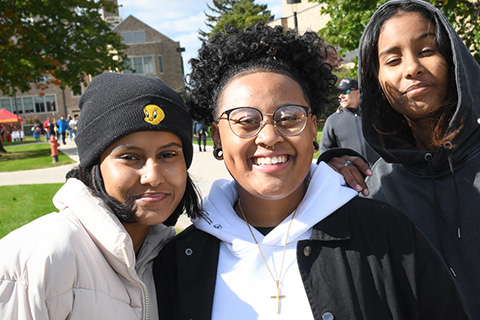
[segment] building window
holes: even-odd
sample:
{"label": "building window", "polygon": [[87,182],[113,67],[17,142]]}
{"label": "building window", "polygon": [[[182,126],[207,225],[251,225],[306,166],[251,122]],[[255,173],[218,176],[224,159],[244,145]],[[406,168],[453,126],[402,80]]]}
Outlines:
{"label": "building window", "polygon": [[15,111],[15,108],[18,108],[18,112],[19,114],[23,114],[23,107],[22,100],[23,99],[19,98],[14,99],[16,100],[16,104],[15,105],[15,100],[12,104]]}
{"label": "building window", "polygon": [[164,73],[164,69],[163,58],[162,56],[158,56],[159,69],[159,73]]}
{"label": "building window", "polygon": [[143,58],[139,57],[141,58],[132,58],[132,68],[133,68],[135,73],[144,74],[143,62]]}
{"label": "building window", "polygon": [[153,60],[153,57],[144,57],[143,59],[144,69],[144,73],[147,74],[155,74],[155,68]]}
{"label": "building window", "polygon": [[48,95],[46,96],[22,97],[16,98],[17,105],[15,105],[15,99],[9,98],[0,99],[0,107],[5,109],[15,114],[31,114],[35,113],[56,112],[56,100],[54,95]]}
{"label": "building window", "polygon": [[35,99],[35,112],[38,113],[44,113],[45,111],[45,106],[44,97],[40,96],[36,96]]}
{"label": "building window", "polygon": [[47,95],[46,97],[45,95],[45,100],[46,108],[47,112],[55,112],[56,110],[55,96],[51,95]]}
{"label": "building window", "polygon": [[26,114],[35,112],[34,111],[34,107],[33,98],[31,97],[24,97],[23,100],[23,105],[24,111]]}
{"label": "building window", "polygon": [[144,43],[146,42],[145,31],[143,30],[139,31],[135,31],[121,32],[121,36],[123,37],[123,43],[127,44]]}
{"label": "building window", "polygon": [[18,110],[18,114],[23,114],[23,109],[22,98],[18,98],[14,99],[15,98],[11,98],[7,99],[2,99],[2,108],[4,104],[6,106],[10,105],[10,107],[5,107],[6,109],[15,114],[17,114],[17,110]]}
{"label": "building window", "polygon": [[11,103],[11,99],[1,99],[0,102],[0,107],[6,109],[8,111],[12,112]]}
{"label": "building window", "polygon": [[[1,99],[0,102],[0,107],[5,109],[15,114],[17,114],[17,110],[18,110],[18,114],[22,114],[24,113],[23,109],[22,98],[16,98],[16,99],[11,98],[7,98],[5,99]],[[15,105],[15,99],[16,101],[17,105]]]}
{"label": "building window", "polygon": [[19,114],[23,114],[23,109],[22,98],[16,98],[16,106],[14,101],[13,103],[13,108],[18,108],[18,112]]}
{"label": "building window", "polygon": [[155,69],[153,59],[154,58],[150,56],[147,56],[143,57],[136,57],[127,59],[125,62],[127,66],[133,69],[133,71],[129,70],[125,70],[124,73],[128,74],[132,73],[143,74],[155,74]]}

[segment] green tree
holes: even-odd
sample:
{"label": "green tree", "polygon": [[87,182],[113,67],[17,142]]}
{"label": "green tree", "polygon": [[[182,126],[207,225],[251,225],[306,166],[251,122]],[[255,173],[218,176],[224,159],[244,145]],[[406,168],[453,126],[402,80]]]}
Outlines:
{"label": "green tree", "polygon": [[270,12],[265,4],[256,4],[254,0],[212,0],[213,6],[207,5],[208,9],[214,13],[210,14],[205,13],[206,17],[206,24],[210,31],[205,31],[199,30],[200,38],[205,39],[210,37],[215,33],[223,30],[226,25],[234,26],[242,29],[252,25],[258,22],[262,22],[266,23],[273,20],[274,16]]}
{"label": "green tree", "polygon": [[105,0],[2,0],[0,4],[0,89],[4,94],[13,96],[17,90],[24,92],[29,90],[31,84],[41,82],[47,79],[52,79],[55,84],[59,84],[63,88],[69,85],[75,92],[80,92],[80,83],[84,81],[86,75],[94,76],[106,70],[122,70],[123,66],[122,60],[127,57],[121,52],[125,47],[120,36],[112,30],[110,25],[101,19],[100,9],[105,8],[110,11],[114,9],[114,3]]}
{"label": "green tree", "polygon": [[[340,53],[341,55],[348,51],[352,51],[358,48],[361,35],[370,18],[377,8],[388,0],[365,0],[361,1],[353,0],[313,0],[328,5],[320,10],[322,14],[328,14],[331,19],[319,32],[328,42],[341,48]],[[472,0],[424,0],[435,5],[444,13],[475,57],[476,61],[480,63],[480,24],[478,18],[480,14],[480,1],[473,2]],[[351,72],[356,74],[356,68]]]}

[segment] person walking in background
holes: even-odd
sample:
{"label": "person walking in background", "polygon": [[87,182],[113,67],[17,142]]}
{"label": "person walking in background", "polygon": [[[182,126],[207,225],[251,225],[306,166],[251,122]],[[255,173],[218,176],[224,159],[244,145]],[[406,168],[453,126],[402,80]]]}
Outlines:
{"label": "person walking in background", "polygon": [[68,123],[65,119],[64,116],[61,116],[60,119],[57,124],[57,131],[59,132],[61,139],[62,142],[65,146],[66,142],[66,135],[68,127]]}
{"label": "person walking in background", "polygon": [[46,139],[46,141],[49,141],[50,139],[50,119],[47,118],[43,123],[43,129],[45,133]]}
{"label": "person walking in background", "polygon": [[5,124],[0,124],[0,137],[2,140],[2,142],[7,142],[7,132],[8,134],[7,125]]}
{"label": "person walking in background", "polygon": [[69,113],[65,120],[67,122],[66,137],[69,137],[70,139],[70,141],[72,141],[71,136],[70,128],[69,124],[72,119],[73,119],[71,115]]}
{"label": "person walking in background", "polygon": [[362,126],[362,119],[359,111],[360,97],[360,93],[357,80],[346,78],[341,80],[338,86],[339,94],[339,110],[328,117],[323,128],[320,146],[320,152],[322,153],[330,149],[337,148],[348,148],[357,152],[366,158],[371,166],[378,160],[379,156],[366,142],[363,135]]}
{"label": "person walking in background", "polygon": [[70,141],[72,141],[74,140],[76,136],[77,130],[78,115],[74,115],[74,116],[69,122],[69,135]]}
{"label": "person walking in background", "polygon": [[50,121],[49,129],[50,135],[55,135],[58,141],[57,127],[56,123],[55,118],[51,118]]}
{"label": "person walking in background", "polygon": [[59,211],[44,216],[12,232],[0,240],[0,319],[69,319],[73,320],[100,319],[104,320],[159,319],[152,270],[153,260],[165,243],[176,234],[173,226],[182,212],[194,217],[199,213],[199,197],[187,171],[192,161],[193,151],[192,122],[180,95],[157,78],[138,75],[104,73],[94,78],[80,99],[79,106],[82,115],[79,121],[76,142],[80,161],[79,166],[67,174],[68,179],[52,200]]}
{"label": "person walking in background", "polygon": [[203,143],[203,151],[206,151],[206,142],[208,130],[208,126],[205,125],[204,121],[194,121],[194,132],[197,139],[198,144],[200,153],[202,150],[202,141]]}
{"label": "person walking in background", "polygon": [[42,132],[41,125],[42,124],[36,123],[35,124],[33,128],[32,127],[33,137],[34,137],[36,141],[40,141],[40,137]]}
{"label": "person walking in background", "polygon": [[317,140],[317,119],[335,89],[335,77],[326,61],[330,48],[315,32],[307,32],[299,37],[294,30],[257,24],[244,30],[230,27],[203,42],[197,58],[191,60],[192,72],[189,76],[189,109],[193,117],[211,123],[215,159],[223,161],[234,180],[216,180],[203,202],[204,214],[166,246],[155,260],[154,273],[161,319],[303,319],[466,319],[453,281],[435,251],[407,218],[384,203],[358,197],[356,191],[345,186],[343,178],[326,164],[312,165],[313,155],[320,149]]}
{"label": "person walking in background", "polygon": [[[381,200],[398,209],[413,220],[420,230],[442,256],[457,284],[470,319],[480,319],[479,295],[480,291],[480,217],[479,213],[480,193],[480,130],[477,120],[480,116],[480,67],[451,24],[440,10],[428,2],[416,0],[398,0],[388,2],[377,10],[371,18],[361,38],[359,50],[359,81],[362,94],[361,105],[364,134],[367,141],[382,157],[373,168],[373,175],[367,178],[368,191],[372,198]],[[355,166],[344,166],[345,159],[336,158],[330,162],[348,179],[354,176]],[[351,181],[351,186],[362,183]]]}

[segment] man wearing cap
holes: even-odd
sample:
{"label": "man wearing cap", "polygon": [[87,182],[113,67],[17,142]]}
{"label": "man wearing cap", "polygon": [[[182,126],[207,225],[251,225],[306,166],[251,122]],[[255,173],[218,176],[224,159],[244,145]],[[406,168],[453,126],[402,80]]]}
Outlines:
{"label": "man wearing cap", "polygon": [[340,93],[339,98],[340,105],[338,110],[327,118],[322,135],[320,149],[321,153],[334,148],[349,148],[359,153],[366,158],[371,166],[378,160],[379,156],[369,147],[364,138],[362,128],[362,123],[361,116],[359,112],[360,94],[357,81],[350,78],[343,78],[337,87]]}

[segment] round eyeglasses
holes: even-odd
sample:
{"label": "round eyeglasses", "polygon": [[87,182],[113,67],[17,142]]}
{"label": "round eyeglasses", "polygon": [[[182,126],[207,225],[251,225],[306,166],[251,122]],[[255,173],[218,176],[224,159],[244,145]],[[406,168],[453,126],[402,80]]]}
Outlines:
{"label": "round eyeglasses", "polygon": [[[259,133],[266,123],[263,116],[272,116],[273,124],[277,131],[284,136],[293,136],[301,133],[306,126],[308,113],[310,109],[309,107],[298,105],[286,105],[278,108],[272,113],[266,113],[264,114],[255,108],[249,107],[240,107],[227,110],[221,114],[217,121],[223,120],[228,120],[229,125],[232,132],[239,137],[245,139],[254,137]],[[222,117],[226,114],[226,118]]]}

